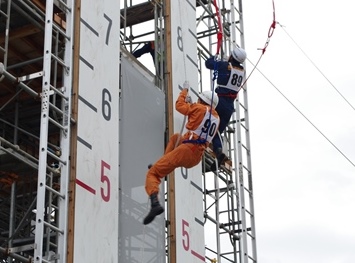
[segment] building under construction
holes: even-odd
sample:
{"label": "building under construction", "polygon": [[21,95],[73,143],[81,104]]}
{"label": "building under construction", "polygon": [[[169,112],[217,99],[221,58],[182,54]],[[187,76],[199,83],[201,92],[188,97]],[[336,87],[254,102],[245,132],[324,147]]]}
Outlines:
{"label": "building under construction", "polygon": [[[163,153],[168,138],[174,133],[184,131],[185,119],[173,107],[185,80],[189,82],[191,99],[196,102],[198,92],[214,89],[213,73],[205,68],[205,59],[216,55],[222,59],[236,46],[244,48],[244,34],[242,0],[200,0],[194,1],[152,0],[148,1],[104,0],[0,0],[0,54],[0,262],[118,262],[157,263],[206,262],[257,262],[247,92],[246,84],[240,91],[235,103],[235,112],[223,136],[226,151],[232,161],[232,166],[223,165],[216,171],[207,172],[214,159],[213,154],[206,152],[201,163],[190,169],[176,169],[161,186],[160,200],[165,200],[165,214],[157,217],[151,224],[144,226],[142,222],[150,207],[144,185],[148,165],[155,162]],[[143,57],[137,58],[131,54],[149,41],[153,41],[155,48],[151,67]]]}

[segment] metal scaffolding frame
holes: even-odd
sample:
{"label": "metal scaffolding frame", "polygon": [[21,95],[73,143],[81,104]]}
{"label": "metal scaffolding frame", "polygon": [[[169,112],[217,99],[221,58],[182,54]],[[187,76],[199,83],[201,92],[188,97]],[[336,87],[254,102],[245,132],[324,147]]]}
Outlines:
{"label": "metal scaffolding frame", "polygon": [[[234,262],[247,263],[257,262],[255,216],[253,195],[250,144],[247,88],[245,84],[239,92],[235,105],[235,112],[230,123],[222,137],[227,145],[228,154],[233,163],[233,167],[223,166],[217,172],[213,172],[214,178],[213,182],[209,179],[212,172],[204,173],[205,229],[215,229],[215,236],[206,240],[206,258],[213,262]],[[221,15],[223,38],[223,43],[220,55],[222,59],[236,46],[245,48],[244,35],[242,0],[220,1],[219,11]],[[203,59],[215,55],[216,43],[212,43],[211,36],[216,35],[218,30],[216,11],[211,0],[207,5],[203,5],[203,11],[197,16],[198,52]],[[203,162],[203,166],[209,166],[213,160],[212,154],[206,152]],[[209,39],[204,42],[204,38]],[[201,80],[205,78],[200,76]]]}
{"label": "metal scaffolding frame", "polygon": [[[69,154],[70,125],[74,122],[70,117],[71,109],[73,12],[74,0],[22,0],[0,0],[0,18],[4,21],[0,26],[0,139],[0,262],[66,262],[68,202]],[[235,105],[236,111],[224,137],[228,144],[228,152],[233,162],[232,170],[222,166],[218,173],[203,173],[204,189],[205,228],[210,232],[213,228],[215,233],[206,240],[206,261],[217,262],[238,262],[242,263],[257,262],[255,220],[252,178],[247,90],[246,84],[240,92]],[[121,44],[130,52],[146,39],[147,34],[157,41],[164,30],[164,1],[149,1],[134,5],[134,1],[121,0]],[[215,45],[212,41],[218,31],[213,0],[196,0],[197,53],[199,58],[199,82],[200,90],[210,85],[211,74],[204,69],[204,60],[214,54]],[[223,23],[223,43],[221,56],[227,55],[234,46],[244,47],[244,37],[242,0],[220,0],[220,10]],[[153,21],[151,31],[140,32],[135,36],[135,27],[146,21]],[[164,89],[164,70],[155,79],[157,86]],[[156,56],[163,55],[164,49],[163,38],[160,38],[160,50],[156,49]],[[209,165],[212,160],[212,155],[205,153],[203,165]],[[164,68],[163,60],[156,60],[156,68]],[[133,17],[130,12],[136,12]]]}
{"label": "metal scaffolding frame", "polygon": [[[141,48],[147,41],[154,41],[154,54],[156,58],[163,58],[165,49],[164,32],[164,12],[163,1],[161,0],[148,1],[140,4],[135,4],[131,1],[123,0],[121,3],[121,38],[122,48],[127,50],[129,53],[133,53],[137,48]],[[155,83],[160,89],[164,89],[164,77],[165,61],[162,59],[156,59],[154,62],[154,69],[146,69],[149,72],[155,75]],[[149,31],[145,26],[145,30],[141,31],[142,23],[149,24],[150,27]],[[144,68],[145,66],[136,61],[139,64]]]}
{"label": "metal scaffolding frame", "polygon": [[10,1],[0,1],[1,11],[1,18],[7,21],[0,30],[5,36],[0,39],[3,56],[0,66],[1,84],[1,132],[0,159],[1,179],[0,183],[1,231],[0,249],[2,262],[66,262],[67,248],[67,237],[69,162],[72,67],[73,13],[73,1],[23,1]]}
{"label": "metal scaffolding frame", "polygon": [[[234,262],[247,263],[257,262],[255,218],[253,194],[251,160],[247,89],[246,84],[240,91],[235,104],[236,110],[228,127],[223,137],[227,144],[229,156],[233,161],[233,168],[222,166],[218,173],[207,172],[203,172],[204,188],[204,194],[205,226],[206,232],[215,229],[215,235],[206,237],[206,260],[213,262]],[[216,37],[219,29],[217,24],[216,9],[212,0],[196,0],[196,17],[197,49],[199,70],[199,89],[202,90],[209,86],[212,87],[212,74],[205,69],[204,62],[208,57],[215,55],[216,45],[213,41]],[[242,0],[222,0],[219,7],[222,21],[223,41],[220,58],[227,56],[236,45],[245,49],[242,4]],[[129,34],[123,36],[124,44],[131,52],[141,43],[140,39],[148,33],[134,35],[134,27],[139,27],[141,21],[145,22],[154,17],[129,21]],[[131,11],[146,10],[149,5],[154,5],[155,1],[149,1],[135,5],[131,2],[131,6],[125,5],[120,14],[127,14]],[[203,166],[209,166],[213,160],[212,154],[206,152],[203,161]],[[127,27],[121,27],[121,34],[127,33]],[[214,175],[214,180],[210,181],[211,173]],[[153,33],[158,30],[152,27]]]}

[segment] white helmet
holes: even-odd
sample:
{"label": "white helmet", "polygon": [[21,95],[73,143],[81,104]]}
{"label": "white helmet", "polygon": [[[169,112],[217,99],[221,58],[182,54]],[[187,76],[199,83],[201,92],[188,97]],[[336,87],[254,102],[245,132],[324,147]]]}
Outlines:
{"label": "white helmet", "polygon": [[199,98],[206,103],[206,104],[211,105],[211,102],[213,98],[212,108],[216,108],[217,105],[219,100],[217,94],[211,91],[204,91],[198,94]]}
{"label": "white helmet", "polygon": [[235,48],[232,52],[232,54],[231,54],[234,59],[239,62],[242,63],[245,61],[247,55],[246,54],[245,50],[241,48],[237,48],[239,47]]}

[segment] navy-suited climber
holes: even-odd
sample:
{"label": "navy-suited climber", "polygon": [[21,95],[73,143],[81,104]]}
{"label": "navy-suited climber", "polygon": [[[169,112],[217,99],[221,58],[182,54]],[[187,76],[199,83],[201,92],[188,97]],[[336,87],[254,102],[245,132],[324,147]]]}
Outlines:
{"label": "navy-suited climber", "polygon": [[[215,90],[219,98],[219,102],[216,109],[220,117],[219,134],[221,135],[225,130],[229,122],[234,111],[234,102],[245,78],[245,72],[242,64],[246,58],[246,53],[244,49],[240,48],[235,48],[229,57],[228,61],[216,60],[214,56],[207,59],[205,63],[206,68],[217,71],[217,86]],[[220,136],[216,134],[212,141],[213,150],[217,158],[219,166],[227,161],[231,164],[223,150],[222,143]],[[211,167],[211,171],[217,169],[214,162]]]}
{"label": "navy-suited climber", "polygon": [[[135,58],[138,58],[145,54],[150,53],[151,56],[155,66],[155,41],[148,41],[140,48],[134,51],[132,54]],[[157,60],[158,65],[158,69],[160,68],[161,55],[160,54],[156,54],[158,55],[158,62]],[[157,70],[157,74],[160,75],[160,71],[161,70]],[[157,40],[160,41],[160,39]],[[159,45],[159,42],[158,43]]]}
{"label": "navy-suited climber", "polygon": [[141,57],[143,54],[150,53],[154,62],[155,62],[155,50],[154,45],[155,47],[155,42],[153,41],[148,41],[140,48],[136,50],[132,53],[133,56],[137,58]]}

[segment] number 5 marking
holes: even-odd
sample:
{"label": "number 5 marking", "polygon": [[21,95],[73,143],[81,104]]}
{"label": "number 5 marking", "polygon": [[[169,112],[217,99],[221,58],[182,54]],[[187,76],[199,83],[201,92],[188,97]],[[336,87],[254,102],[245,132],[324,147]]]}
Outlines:
{"label": "number 5 marking", "polygon": [[185,237],[185,239],[183,238],[182,242],[183,244],[183,248],[187,251],[189,251],[189,235],[188,231],[189,223],[187,221],[183,220],[182,221],[182,236]]}
{"label": "number 5 marking", "polygon": [[105,175],[105,173],[104,169],[107,168],[109,171],[111,166],[103,161],[101,161],[101,182],[107,184],[106,191],[107,189],[107,191],[106,195],[103,187],[101,187],[101,193],[102,199],[106,202],[108,202],[110,199],[110,181],[108,177],[108,176]]}

